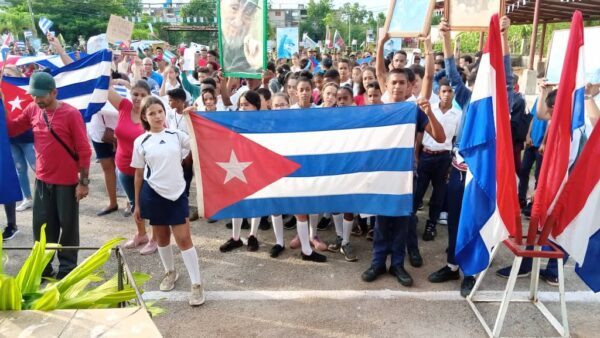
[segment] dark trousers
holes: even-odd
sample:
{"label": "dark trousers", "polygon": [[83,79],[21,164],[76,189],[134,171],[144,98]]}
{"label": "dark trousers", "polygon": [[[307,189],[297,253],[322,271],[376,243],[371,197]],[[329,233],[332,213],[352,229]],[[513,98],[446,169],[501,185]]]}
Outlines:
{"label": "dark trousers", "polygon": [[446,194],[447,192],[448,214],[447,224],[448,232],[448,239],[447,262],[450,264],[457,265],[455,257],[455,253],[458,229],[459,222],[465,185],[466,172],[464,172],[452,167],[450,174]]}
{"label": "dark trousers", "polygon": [[185,189],[185,193],[189,198],[189,195],[191,184],[192,179],[194,175],[193,172],[193,166],[191,163],[188,165],[183,165],[184,181],[185,179],[186,185]]}
{"label": "dark trousers", "polygon": [[416,213],[418,205],[414,205],[414,194],[417,188],[417,177],[416,172],[413,176],[413,211],[408,218],[408,223],[406,232],[406,236],[403,242],[404,242],[405,250],[409,252],[419,252],[417,231],[418,219]]}
{"label": "dark trousers", "polygon": [[[33,206],[33,228],[34,240],[39,240],[42,225],[46,223],[46,237],[47,243],[58,243],[63,246],[79,246],[79,204],[76,199],[75,194],[76,185],[58,185],[48,184],[36,179]],[[77,266],[77,250],[59,250],[57,254],[59,262],[59,272],[68,273]],[[45,269],[46,273],[52,271],[51,263]]]}
{"label": "dark trousers", "polygon": [[523,158],[521,165],[521,169],[519,172],[519,179],[518,192],[519,200],[522,204],[526,201],[529,184],[530,173],[535,163],[536,168],[534,176],[536,181],[536,188],[537,186],[537,182],[541,168],[542,162],[542,156],[539,152],[538,148],[533,146],[528,148],[524,151]]}
{"label": "dark trousers", "polygon": [[387,256],[391,254],[391,266],[403,266],[404,263],[405,239],[410,220],[408,216],[401,217],[377,216],[374,229],[372,266],[377,267],[386,267]]}
{"label": "dark trousers", "polygon": [[417,208],[423,201],[424,196],[430,184],[432,185],[433,189],[429,205],[429,222],[436,224],[443,207],[447,186],[447,180],[448,170],[451,164],[451,156],[450,152],[438,154],[429,154],[423,152],[420,157],[417,173],[416,187],[413,202],[414,206],[413,210],[416,212]]}
{"label": "dark trousers", "polygon": [[7,220],[7,226],[10,227],[15,227],[16,229],[16,205],[15,201],[10,203],[4,204],[4,208]]}
{"label": "dark trousers", "polygon": [[523,151],[524,145],[523,143],[513,143],[513,154],[515,165],[515,173],[519,174],[522,165],[521,160],[521,152]]}

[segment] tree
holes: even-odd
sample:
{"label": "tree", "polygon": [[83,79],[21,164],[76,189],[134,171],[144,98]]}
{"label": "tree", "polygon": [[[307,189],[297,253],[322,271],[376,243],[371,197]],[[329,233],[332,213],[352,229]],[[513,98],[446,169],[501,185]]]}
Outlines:
{"label": "tree", "polygon": [[325,40],[326,28],[327,23],[325,19],[332,13],[333,4],[332,0],[315,0],[310,0],[307,6],[307,15],[306,20],[303,20],[300,24],[300,36],[306,33],[314,40]]}

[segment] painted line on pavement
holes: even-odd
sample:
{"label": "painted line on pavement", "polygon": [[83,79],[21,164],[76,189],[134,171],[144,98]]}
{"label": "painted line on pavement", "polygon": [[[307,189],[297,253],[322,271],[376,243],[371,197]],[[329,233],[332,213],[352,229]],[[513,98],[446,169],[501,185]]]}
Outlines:
{"label": "painted line on pavement", "polygon": [[[345,300],[412,299],[431,301],[465,301],[458,291],[436,291],[414,292],[384,289],[385,290],[313,290],[291,291],[252,290],[244,291],[205,291],[206,300],[217,301],[271,301],[313,299]],[[159,291],[144,292],[143,297],[145,301],[157,300],[174,301],[187,301],[189,293],[184,291],[163,292]],[[600,303],[600,294],[595,294],[591,291],[572,291],[566,293],[566,302],[591,303]],[[559,302],[558,292],[539,292],[539,299],[544,302]],[[480,297],[486,297],[497,296],[501,291],[481,291],[476,294]],[[526,291],[513,292],[514,297],[525,297],[530,293]]]}

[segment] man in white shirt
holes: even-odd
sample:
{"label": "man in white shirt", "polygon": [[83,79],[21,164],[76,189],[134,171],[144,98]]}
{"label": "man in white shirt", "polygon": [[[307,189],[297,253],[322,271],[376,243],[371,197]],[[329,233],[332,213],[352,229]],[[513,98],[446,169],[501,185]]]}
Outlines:
{"label": "man in white shirt", "polygon": [[433,240],[436,235],[436,224],[442,208],[446,189],[446,180],[452,157],[451,158],[452,142],[460,122],[461,112],[453,107],[452,103],[454,95],[453,90],[449,83],[446,79],[441,79],[440,84],[439,95],[440,101],[437,106],[432,106],[433,113],[443,128],[446,136],[445,143],[436,142],[428,133],[424,135],[422,143],[422,149],[419,159],[417,173],[417,183],[414,198],[415,211],[421,203],[430,183],[433,185],[433,191],[430,199],[429,208],[429,219],[426,224],[425,230],[423,234],[423,240],[428,241]]}

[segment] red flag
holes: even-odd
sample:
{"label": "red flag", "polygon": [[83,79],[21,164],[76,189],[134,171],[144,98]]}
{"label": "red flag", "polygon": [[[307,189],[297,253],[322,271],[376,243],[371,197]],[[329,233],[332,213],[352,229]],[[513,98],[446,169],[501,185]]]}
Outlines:
{"label": "red flag", "polygon": [[330,49],[333,48],[333,42],[332,40],[330,28],[327,25],[326,30],[326,34],[325,43],[326,47]]}
{"label": "red flag", "polygon": [[339,31],[336,30],[334,36],[334,47],[341,50],[345,50],[346,48],[345,42],[339,32]]}
{"label": "red flag", "polygon": [[555,103],[544,154],[545,160],[542,165],[532,211],[532,219],[529,233],[528,242],[532,241],[535,236],[536,224],[544,225],[548,215],[552,210],[557,197],[568,176],[569,159],[572,131],[572,121],[573,111],[577,106],[574,101],[578,98],[575,95],[579,62],[580,51],[583,47],[584,39],[582,15],[580,11],[574,11],[568,44]]}

